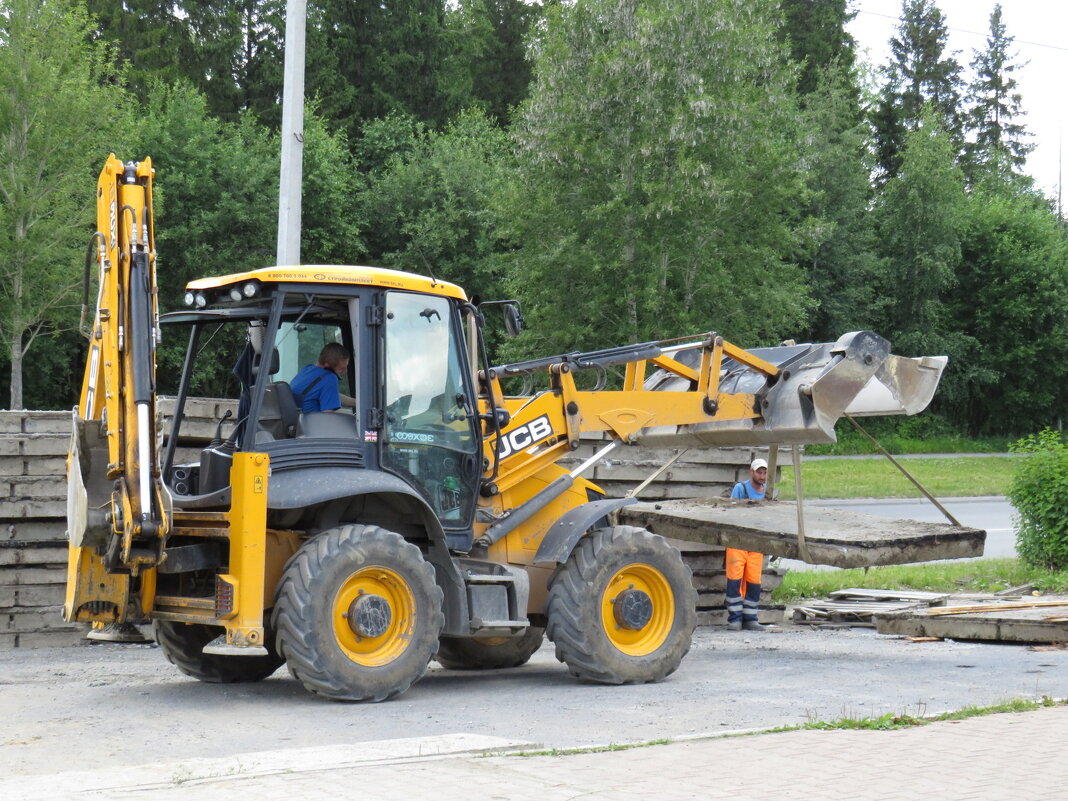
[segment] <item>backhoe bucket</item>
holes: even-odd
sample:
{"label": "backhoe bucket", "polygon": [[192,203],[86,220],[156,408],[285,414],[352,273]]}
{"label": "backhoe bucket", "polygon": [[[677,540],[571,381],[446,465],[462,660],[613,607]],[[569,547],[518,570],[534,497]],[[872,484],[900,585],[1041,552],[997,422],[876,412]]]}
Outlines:
{"label": "backhoe bucket", "polygon": [[[779,375],[771,377],[731,359],[724,360],[719,392],[753,394],[763,417],[679,426],[666,426],[644,429],[636,438],[638,444],[649,447],[709,447],[771,444],[784,445],[835,442],[834,426],[843,415],[863,416],[917,414],[930,403],[948,359],[945,355],[909,358],[889,354],[889,342],[868,330],[846,334],[834,343],[793,345],[751,350],[752,354],[779,368]],[[661,370],[648,379],[644,388],[668,391],[685,388],[686,380]],[[678,360],[695,366],[700,353],[690,350],[676,354]]]}

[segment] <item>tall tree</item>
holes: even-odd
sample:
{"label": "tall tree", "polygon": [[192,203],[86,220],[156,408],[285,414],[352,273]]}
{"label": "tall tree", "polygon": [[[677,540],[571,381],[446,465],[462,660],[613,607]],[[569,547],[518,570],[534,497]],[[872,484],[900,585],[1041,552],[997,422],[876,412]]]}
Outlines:
{"label": "tall tree", "polygon": [[954,282],[956,269],[961,257],[960,232],[964,199],[963,178],[955,162],[953,139],[939,127],[939,115],[930,108],[921,117],[920,125],[907,135],[900,170],[883,187],[876,213],[880,247],[887,264],[879,294],[886,299],[880,330],[888,334],[901,352],[931,353],[943,350],[950,327],[945,302],[947,292]]}
{"label": "tall tree", "polygon": [[798,81],[798,91],[804,96],[816,90],[822,73],[833,64],[848,74],[854,66],[856,43],[845,27],[857,14],[848,8],[848,0],[782,0],[781,4],[785,18],[784,33],[789,39],[792,58],[801,65]]}
{"label": "tall tree", "polygon": [[23,407],[23,365],[26,354],[43,332],[76,324],[76,291],[80,283],[82,259],[94,207],[91,181],[109,148],[120,148],[125,99],[109,48],[90,42],[91,24],[83,5],[73,0],[8,0],[0,5],[0,299],[0,341],[10,364],[10,408]]}
{"label": "tall tree", "polygon": [[446,20],[450,72],[445,76],[443,88],[457,110],[476,101],[501,124],[507,124],[512,109],[526,98],[532,77],[531,64],[526,55],[526,43],[534,26],[543,15],[543,3],[520,0],[460,0],[448,6]]}
{"label": "tall tree", "polygon": [[799,243],[798,199],[803,194],[793,73],[780,38],[777,3],[772,0],[589,0],[551,9],[536,51],[535,84],[515,123],[520,172],[504,207],[513,246],[509,278],[514,292],[526,301],[536,328],[526,338],[531,350],[599,345],[658,338],[713,328],[747,342],[784,336],[802,322],[808,303],[801,272],[789,259]]}
{"label": "tall tree", "polygon": [[440,84],[439,68],[444,61],[444,34],[445,0],[312,0],[309,5],[307,89],[310,94],[318,94],[322,113],[355,139],[363,122],[397,111],[409,114],[423,121],[439,124],[446,118],[446,103]]}
{"label": "tall tree", "polygon": [[971,434],[1025,434],[1045,426],[1058,427],[1068,408],[1068,247],[1056,216],[1039,196],[1014,190],[1013,184],[982,183],[968,194],[961,234],[962,256],[956,283],[946,298],[954,329],[978,343],[967,365],[957,365],[956,372],[962,375],[947,406]]}
{"label": "tall tree", "polygon": [[128,75],[129,87],[145,102],[151,85],[157,81],[171,83],[183,79],[203,93],[213,114],[234,122],[242,110],[251,108],[275,123],[278,117],[277,100],[281,92],[283,0],[95,0],[88,0],[88,8],[97,20],[97,36],[105,41],[113,42],[129,65]]}
{"label": "tall tree", "polygon": [[1019,120],[1022,116],[1022,99],[1014,73],[1022,64],[1014,63],[1015,54],[1011,52],[1014,39],[1007,34],[1002,18],[1002,9],[999,3],[991,13],[989,34],[985,50],[975,50],[971,66],[974,74],[968,93],[970,104],[966,121],[970,139],[965,145],[964,165],[969,178],[974,184],[985,174],[1004,180],[1020,173],[1034,145],[1026,140],[1031,136]]}
{"label": "tall tree", "polygon": [[876,135],[878,160],[884,177],[894,176],[900,166],[904,139],[908,132],[918,127],[925,107],[930,106],[937,118],[939,127],[951,136],[958,150],[962,144],[962,124],[960,110],[960,66],[952,54],[947,54],[948,30],[944,16],[933,0],[902,0],[902,11],[897,36],[890,38],[891,61],[885,71],[886,81],[872,120]]}
{"label": "tall tree", "polygon": [[398,153],[384,169],[372,174],[366,193],[369,223],[382,250],[371,257],[391,267],[432,275],[457,283],[484,297],[496,296],[501,289],[496,228],[490,201],[508,175],[511,151],[508,135],[481,111],[472,110],[459,115],[442,131],[413,130],[411,146],[398,149]]}
{"label": "tall tree", "polygon": [[871,327],[875,324],[879,302],[875,287],[880,267],[872,216],[869,212],[872,200],[870,179],[869,131],[857,101],[856,83],[851,73],[832,63],[819,71],[819,80],[814,90],[807,96],[804,117],[809,131],[806,160],[809,164],[807,207],[812,218],[818,221],[813,245],[802,257],[813,298],[818,304],[812,315],[809,334],[816,340],[834,339],[847,331]]}

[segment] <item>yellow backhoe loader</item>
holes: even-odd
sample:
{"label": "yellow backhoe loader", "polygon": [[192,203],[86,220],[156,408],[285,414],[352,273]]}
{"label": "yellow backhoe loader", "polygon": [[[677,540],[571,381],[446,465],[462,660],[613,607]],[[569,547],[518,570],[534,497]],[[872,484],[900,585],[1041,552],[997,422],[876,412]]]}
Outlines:
{"label": "yellow backhoe loader", "polygon": [[[612,451],[632,444],[706,446],[832,442],[834,422],[844,414],[916,413],[931,401],[945,358],[890,356],[887,341],[870,332],[851,332],[834,343],[742,350],[713,333],[501,365],[488,363],[482,332],[486,312],[503,313],[508,328],[521,327],[518,303],[472,304],[461,287],[430,277],[360,266],[278,266],[190,282],[184,311],[157,314],[151,162],[123,163],[112,155],[100,176],[95,247],[99,294],[68,464],[70,560],[65,615],[71,622],[152,622],[161,650],[183,673],[212,682],[260,681],[284,664],[309,691],[334,699],[379,701],[400,694],[423,675],[431,658],[452,668],[505,668],[524,664],[548,635],[571,674],[607,684],[658,681],[675,671],[690,647],[696,604],[689,571],[675,548],[650,532],[609,522],[627,499],[610,499],[582,475]],[[233,341],[234,393],[210,443],[192,453],[182,447],[192,380],[207,342]],[[288,381],[332,341],[353,355],[340,386],[354,401],[339,411],[305,411]],[[161,328],[186,330],[188,342],[169,431],[159,431],[154,359]],[[606,432],[611,440],[592,458],[570,471],[560,465],[585,432]],[[611,370],[623,377],[618,390],[576,380],[578,373],[606,376]],[[523,396],[505,394],[510,378],[542,382]]]}

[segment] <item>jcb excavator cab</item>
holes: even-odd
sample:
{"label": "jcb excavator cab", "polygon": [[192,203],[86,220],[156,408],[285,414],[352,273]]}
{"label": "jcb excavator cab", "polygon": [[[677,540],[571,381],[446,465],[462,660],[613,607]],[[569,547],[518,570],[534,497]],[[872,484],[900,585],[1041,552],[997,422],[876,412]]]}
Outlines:
{"label": "jcb excavator cab", "polygon": [[[473,539],[472,524],[483,464],[478,403],[466,350],[463,317],[475,313],[458,286],[373,268],[321,268],[310,267],[287,271],[293,280],[279,280],[278,271],[200,282],[186,295],[192,309],[162,316],[165,326],[185,325],[191,329],[163,467],[164,476],[178,509],[224,509],[231,503],[230,468],[235,451],[268,453],[271,466],[268,525],[316,532],[367,514],[403,533],[417,526],[443,538],[450,549],[468,551]],[[177,458],[177,447],[186,437],[189,389],[203,344],[226,328],[247,332],[241,350],[232,355],[234,417],[217,420],[218,434],[192,461]],[[354,408],[304,412],[289,382],[303,366],[315,363],[324,344],[338,342],[352,355],[346,374],[339,377],[339,392],[354,399]]]}

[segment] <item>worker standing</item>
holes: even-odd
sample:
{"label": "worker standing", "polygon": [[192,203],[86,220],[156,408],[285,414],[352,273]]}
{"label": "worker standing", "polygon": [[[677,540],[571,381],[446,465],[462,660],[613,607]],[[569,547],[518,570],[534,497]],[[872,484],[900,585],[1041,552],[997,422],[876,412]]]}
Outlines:
{"label": "worker standing", "polygon": [[[727,548],[725,557],[726,577],[726,603],[728,614],[728,629],[732,631],[774,631],[775,627],[763,625],[758,620],[758,610],[761,588],[763,553],[732,548]],[[731,499],[762,500],[765,496],[768,467],[765,459],[757,458],[750,464],[750,478],[746,481],[737,483],[732,490]]]}

